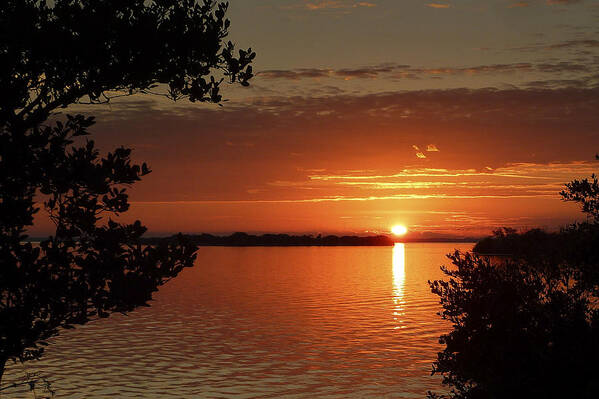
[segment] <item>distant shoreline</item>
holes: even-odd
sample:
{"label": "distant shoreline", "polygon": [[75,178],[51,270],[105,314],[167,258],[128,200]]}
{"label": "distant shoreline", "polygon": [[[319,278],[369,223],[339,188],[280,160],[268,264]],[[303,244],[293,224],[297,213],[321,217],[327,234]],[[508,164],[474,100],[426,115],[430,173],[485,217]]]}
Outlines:
{"label": "distant shoreline", "polygon": [[[235,233],[229,236],[217,236],[210,234],[188,235],[183,236],[197,246],[246,247],[305,247],[324,246],[328,247],[337,246],[393,246],[397,243],[475,243],[479,240],[473,238],[417,238],[395,239],[384,235],[368,236],[343,236],[329,235],[323,236],[276,234],[252,235],[245,233]],[[140,239],[143,244],[152,245],[158,244],[160,241],[172,239],[174,236],[168,237],[149,237]]]}
{"label": "distant shoreline", "polygon": [[[276,234],[252,235],[244,233],[235,233],[228,236],[218,236],[210,234],[183,234],[183,236],[194,244],[201,247],[217,246],[224,247],[322,247],[345,246],[393,246],[397,243],[468,243],[475,244],[480,242],[480,238],[467,237],[463,238],[447,237],[419,238],[394,238],[383,235],[369,236],[344,236],[328,235],[324,236]],[[173,240],[175,235],[170,236],[141,237],[141,244],[148,245],[155,245],[165,240]],[[50,237],[41,237],[29,237],[23,242],[39,243],[48,239]]]}

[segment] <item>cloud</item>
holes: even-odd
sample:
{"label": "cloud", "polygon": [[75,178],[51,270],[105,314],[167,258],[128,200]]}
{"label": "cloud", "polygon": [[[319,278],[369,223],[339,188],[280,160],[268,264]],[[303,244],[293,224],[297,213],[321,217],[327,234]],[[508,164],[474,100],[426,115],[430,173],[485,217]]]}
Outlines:
{"label": "cloud", "polygon": [[[87,111],[99,118],[92,132],[102,153],[119,145],[134,147],[134,160],[148,162],[154,170],[130,192],[135,209],[145,206],[145,212],[131,215],[140,218],[150,226],[184,231],[244,229],[251,223],[276,232],[295,223],[289,219],[306,217],[306,228],[314,228],[314,222],[334,217],[338,205],[340,215],[397,209],[399,200],[402,208],[449,210],[480,209],[484,206],[494,218],[530,216],[548,202],[546,215],[553,217],[565,208],[570,220],[578,215],[577,207],[562,204],[557,194],[561,185],[575,177],[587,176],[597,170],[597,162],[577,163],[573,160],[591,159],[599,145],[599,89],[570,88],[553,90],[531,88],[527,89],[463,89],[407,91],[362,95],[348,94],[317,97],[301,96],[286,97],[262,96],[227,102],[221,107],[202,104],[163,104],[151,97],[115,101],[110,107],[89,107]],[[211,224],[212,217],[239,216],[237,224]],[[500,214],[498,208],[508,200],[516,200],[509,213]],[[442,152],[427,152],[431,143]],[[428,158],[418,159],[415,153],[422,153]],[[317,115],[324,110],[334,111],[327,115]],[[491,206],[480,201],[497,201]]]}
{"label": "cloud", "polygon": [[327,10],[352,9],[353,8],[367,8],[376,7],[375,3],[364,1],[331,0],[314,0],[312,1],[305,1],[300,5],[285,7],[288,8],[302,8],[310,11]]}
{"label": "cloud", "polygon": [[[544,171],[545,167],[522,166],[506,168],[506,163],[533,161],[539,165],[550,162],[592,158],[599,145],[599,89],[489,89],[428,90],[359,95],[341,95],[317,97],[260,97],[228,102],[222,107],[191,104],[174,110],[146,100],[125,104],[115,101],[111,107],[89,107],[100,122],[92,128],[99,147],[106,151],[118,144],[135,148],[133,156],[150,164],[154,172],[136,186],[132,200],[242,200],[248,198],[248,190],[254,190],[252,199],[266,200],[320,198],[337,193],[346,197],[356,196],[359,185],[340,185],[344,190],[335,190],[335,181],[385,183],[428,182],[449,182],[453,179],[472,179],[472,187],[463,195],[473,195],[472,190],[484,191],[482,181],[504,186],[498,194],[506,195],[515,181],[554,183]],[[567,173],[563,167],[560,182],[568,182],[568,176],[590,175],[591,169],[578,167]],[[548,187],[535,186],[526,195],[547,194]],[[301,182],[285,189],[267,182]],[[430,168],[418,169],[413,166],[425,164]],[[433,146],[442,152],[428,151]],[[428,158],[418,159],[418,152]],[[495,181],[504,178],[511,181]]]}
{"label": "cloud", "polygon": [[429,3],[424,5],[431,8],[442,9],[446,9],[451,7],[451,5],[450,4],[442,3]]}
{"label": "cloud", "polygon": [[557,43],[546,46],[546,48],[550,49],[563,48],[582,47],[593,48],[599,48],[599,40],[589,39],[580,39],[576,40],[570,40]]}
{"label": "cloud", "polygon": [[[349,80],[354,79],[375,79],[379,78],[392,79],[413,79],[434,78],[444,76],[470,76],[500,74],[552,74],[556,75],[564,73],[575,74],[589,73],[596,70],[595,62],[591,61],[585,63],[579,62],[562,61],[553,63],[546,62],[540,63],[531,63],[527,62],[503,64],[493,64],[455,67],[421,68],[391,63],[358,68],[332,69],[321,68],[317,69],[267,70],[258,72],[257,76],[264,79],[279,79],[292,80],[328,78]],[[599,47],[599,40],[575,40],[544,46],[551,49],[576,47]]]}
{"label": "cloud", "polygon": [[412,148],[416,151],[416,157],[420,159],[424,159],[427,158],[425,154],[420,150],[419,146],[415,145],[412,145]]}
{"label": "cloud", "polygon": [[581,0],[546,0],[546,4],[551,5],[569,5],[573,4],[580,3],[583,1]]}
{"label": "cloud", "polygon": [[[466,169],[404,169],[392,174],[377,174],[377,170],[369,174],[351,174],[331,175],[321,174],[302,176],[296,180],[277,180],[268,182],[262,187],[254,187],[245,191],[253,196],[261,194],[262,198],[187,200],[163,201],[158,200],[146,201],[133,201],[134,204],[157,205],[205,204],[312,203],[329,202],[431,199],[449,200],[456,199],[503,199],[546,198],[559,199],[559,191],[564,188],[563,183],[579,176],[592,173],[596,165],[592,162],[561,162],[556,163],[522,163],[508,164],[490,171],[485,168],[480,170]],[[292,193],[292,198],[278,198],[281,192]],[[459,211],[451,213],[459,215]]]}
{"label": "cloud", "polygon": [[[545,0],[545,4],[549,6],[562,5],[570,5],[578,3],[582,3],[582,0]],[[538,0],[524,0],[522,1],[513,1],[507,8],[516,8],[527,7],[531,6],[531,3],[536,3]]]}
{"label": "cloud", "polygon": [[304,68],[289,70],[267,70],[258,72],[257,76],[268,79],[278,79],[297,80],[309,78],[315,79],[333,77],[345,79],[364,78],[375,78],[382,74],[387,74],[399,69],[408,68],[408,65],[390,64],[382,64],[384,65],[367,66],[360,68],[326,69]]}
{"label": "cloud", "polygon": [[560,62],[552,64],[546,63],[537,64],[536,69],[541,72],[552,73],[561,73],[584,72],[589,72],[590,68],[586,65],[570,63],[571,62]]}
{"label": "cloud", "polygon": [[491,178],[508,179],[513,181],[536,180],[538,183],[515,184],[521,188],[533,185],[547,186],[547,180],[553,181],[561,187],[564,181],[568,180],[571,176],[581,176],[593,174],[597,166],[596,162],[588,161],[572,161],[566,162],[533,163],[531,162],[509,163],[496,168],[485,167],[478,169],[474,168],[466,169],[430,168],[406,168],[391,174],[381,174],[374,171],[367,173],[334,174],[318,173],[309,175],[310,180],[339,181],[364,181],[377,180],[425,178],[458,179],[464,184],[471,184],[464,179],[478,179],[483,178],[486,183]]}
{"label": "cloud", "polygon": [[358,78],[375,78],[384,73],[389,73],[398,68],[397,66],[375,66],[373,67],[368,67],[353,69],[340,69],[333,72],[335,76],[347,79]]}
{"label": "cloud", "polygon": [[433,144],[429,144],[428,146],[427,144],[427,150],[425,151],[430,152],[439,152],[440,150]]}
{"label": "cloud", "polygon": [[406,68],[395,75],[398,77],[403,77],[406,75],[418,76],[437,75],[472,75],[487,74],[510,73],[522,73],[526,72],[533,73],[537,72],[546,73],[590,72],[592,70],[591,66],[564,61],[557,63],[537,63],[539,64],[527,63],[496,64],[462,67],[424,68]]}
{"label": "cloud", "polygon": [[281,79],[298,80],[306,78],[322,78],[331,76],[335,71],[328,69],[297,69],[295,70],[271,70],[261,71],[257,73],[257,76],[268,79]]}
{"label": "cloud", "polygon": [[514,3],[513,3],[508,6],[508,8],[518,8],[529,7],[530,5],[530,3],[526,1],[519,1]]}
{"label": "cloud", "polygon": [[599,40],[593,39],[573,39],[554,43],[536,43],[531,45],[518,47],[513,47],[509,49],[513,51],[528,52],[545,51],[565,49],[566,50],[582,48],[587,49],[592,49],[599,48]]}
{"label": "cloud", "polygon": [[254,143],[250,142],[234,142],[230,140],[227,140],[225,143],[226,146],[231,147],[254,147]]}
{"label": "cloud", "polygon": [[535,89],[555,89],[563,87],[577,88],[581,88],[581,89],[598,85],[599,79],[599,75],[594,77],[589,77],[581,79],[556,79],[540,80],[530,81],[524,84],[525,87]]}
{"label": "cloud", "polygon": [[582,176],[591,174],[597,166],[592,162],[557,162],[553,163],[520,163],[508,164],[491,170],[487,168],[477,169],[445,169],[419,168],[405,169],[389,174],[377,172],[354,174],[321,174],[309,175],[309,180],[301,179],[301,186],[321,190],[327,187],[329,191],[337,192],[339,197],[359,197],[360,190],[375,190],[386,194],[376,194],[373,198],[404,198],[482,198],[559,198],[559,192],[564,189],[564,182]]}
{"label": "cloud", "polygon": [[430,199],[500,199],[533,198],[551,198],[556,196],[549,194],[504,194],[500,195],[482,194],[478,195],[474,194],[408,194],[396,194],[392,195],[346,196],[341,195],[298,199],[249,200],[211,200],[189,201],[130,201],[130,204],[141,205],[190,205],[213,204],[261,204],[304,203],[336,202],[345,201],[368,201],[391,200]]}

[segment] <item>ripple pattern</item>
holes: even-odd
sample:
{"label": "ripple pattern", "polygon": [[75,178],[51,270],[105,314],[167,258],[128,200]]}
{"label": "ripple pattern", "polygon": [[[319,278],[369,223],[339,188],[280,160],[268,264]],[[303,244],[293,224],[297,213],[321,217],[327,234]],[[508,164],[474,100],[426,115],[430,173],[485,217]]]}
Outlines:
{"label": "ripple pattern", "polygon": [[[471,244],[407,244],[397,247],[201,248],[195,266],[160,289],[151,305],[126,315],[115,315],[60,334],[52,340],[42,361],[10,365],[3,381],[8,382],[27,372],[39,372],[51,383],[57,398],[307,398],[423,398],[427,390],[442,390],[439,376],[430,377],[431,364],[440,348],[438,337],[450,327],[435,314],[440,310],[437,298],[430,293],[426,280],[443,277],[438,266],[448,263],[444,255],[456,249],[469,250]],[[11,398],[32,398],[32,393],[16,391],[4,394]]]}

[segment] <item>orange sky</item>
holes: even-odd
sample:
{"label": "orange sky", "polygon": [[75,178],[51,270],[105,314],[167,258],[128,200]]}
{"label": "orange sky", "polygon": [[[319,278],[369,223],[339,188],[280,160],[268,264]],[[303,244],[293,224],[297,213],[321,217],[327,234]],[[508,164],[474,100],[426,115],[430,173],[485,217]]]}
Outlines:
{"label": "orange sky", "polygon": [[[251,44],[258,53],[256,78],[249,89],[232,88],[224,91],[230,100],[223,106],[171,103],[157,97],[139,96],[122,99],[108,106],[72,108],[96,115],[98,123],[92,130],[93,138],[105,152],[119,145],[134,147],[134,159],[149,162],[154,172],[130,189],[132,206],[125,219],[141,219],[154,234],[177,232],[282,232],[387,233],[393,224],[404,223],[414,232],[480,236],[499,226],[554,228],[582,217],[575,205],[562,203],[558,194],[564,183],[598,170],[593,157],[599,146],[599,8],[596,3],[579,1],[532,1],[442,2],[449,7],[431,7],[429,2],[371,1],[368,6],[349,1],[238,1],[231,1],[232,39],[244,47]],[[44,234],[51,230],[41,214],[31,234]]]}

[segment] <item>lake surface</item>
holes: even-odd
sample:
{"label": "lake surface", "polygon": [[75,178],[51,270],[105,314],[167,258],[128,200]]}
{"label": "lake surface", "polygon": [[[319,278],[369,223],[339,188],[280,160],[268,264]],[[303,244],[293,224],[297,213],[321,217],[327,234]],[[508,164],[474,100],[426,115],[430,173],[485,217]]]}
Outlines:
{"label": "lake surface", "polygon": [[[430,377],[431,364],[439,350],[438,337],[449,329],[449,324],[436,315],[440,308],[437,298],[430,293],[426,280],[441,278],[440,265],[449,263],[444,255],[456,249],[471,250],[472,244],[418,244],[383,247],[337,247],[249,248],[205,247],[200,249],[196,265],[160,289],[150,307],[137,310],[128,316],[116,315],[61,334],[51,341],[43,360],[9,368],[3,382],[9,382],[24,372],[41,372],[51,383],[57,398],[101,398],[112,396],[123,398],[303,398],[308,397],[331,398],[366,397],[423,398],[427,390],[442,390],[439,376]],[[8,392],[3,397],[33,397],[24,393]]]}

